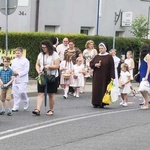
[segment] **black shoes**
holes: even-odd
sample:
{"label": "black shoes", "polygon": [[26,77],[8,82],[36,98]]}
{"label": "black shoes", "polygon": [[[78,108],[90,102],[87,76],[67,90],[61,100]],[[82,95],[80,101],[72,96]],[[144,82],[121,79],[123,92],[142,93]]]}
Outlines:
{"label": "black shoes", "polygon": [[12,109],[12,112],[18,112],[18,110]]}

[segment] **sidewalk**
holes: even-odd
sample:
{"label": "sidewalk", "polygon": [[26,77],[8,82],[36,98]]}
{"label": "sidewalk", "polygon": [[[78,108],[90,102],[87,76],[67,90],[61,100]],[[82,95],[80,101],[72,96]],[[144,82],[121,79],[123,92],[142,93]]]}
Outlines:
{"label": "sidewalk", "polygon": [[[27,92],[29,96],[36,96],[37,94],[37,81],[35,80],[29,80],[29,82],[27,86]],[[87,92],[91,92],[92,90],[92,83],[91,82],[87,82],[85,86],[85,94]],[[136,92],[136,96],[141,96],[141,95],[138,91],[138,89],[139,83],[132,83],[133,88],[134,88],[137,93]],[[58,90],[62,90],[61,86],[60,88],[59,86]],[[130,95],[133,96],[132,92]]]}

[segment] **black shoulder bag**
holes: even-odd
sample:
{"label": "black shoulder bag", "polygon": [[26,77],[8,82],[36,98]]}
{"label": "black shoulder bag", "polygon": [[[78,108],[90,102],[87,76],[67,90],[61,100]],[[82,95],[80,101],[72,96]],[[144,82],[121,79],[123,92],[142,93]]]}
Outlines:
{"label": "black shoulder bag", "polygon": [[[46,79],[47,83],[54,83],[56,79],[56,73],[57,69],[55,72],[55,75],[50,74],[49,76],[47,73],[47,71],[44,71],[44,72]],[[44,54],[43,56],[43,66],[44,64]]]}
{"label": "black shoulder bag", "polygon": [[55,71],[55,75],[50,75],[46,75],[47,81],[47,83],[54,83],[56,79],[56,76],[55,78],[56,73],[56,71]]}

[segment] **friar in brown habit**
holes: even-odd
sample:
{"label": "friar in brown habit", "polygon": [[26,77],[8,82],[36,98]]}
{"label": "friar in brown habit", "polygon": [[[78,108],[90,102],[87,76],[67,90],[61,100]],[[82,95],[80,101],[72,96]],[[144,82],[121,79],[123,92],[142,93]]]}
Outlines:
{"label": "friar in brown habit", "polygon": [[101,102],[106,91],[107,86],[111,80],[113,80],[115,77],[115,73],[114,62],[113,58],[107,51],[106,45],[104,43],[100,43],[99,46],[99,54],[94,57],[92,61],[91,59],[90,66],[93,70],[92,88],[92,104],[94,108],[99,107],[103,108],[105,104]]}

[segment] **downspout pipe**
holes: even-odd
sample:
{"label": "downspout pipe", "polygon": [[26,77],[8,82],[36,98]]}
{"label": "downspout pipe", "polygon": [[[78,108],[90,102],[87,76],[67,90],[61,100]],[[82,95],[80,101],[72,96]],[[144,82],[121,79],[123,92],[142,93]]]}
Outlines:
{"label": "downspout pipe", "polygon": [[35,24],[35,32],[38,32],[38,28],[39,16],[39,6],[40,0],[36,0],[36,11]]}

